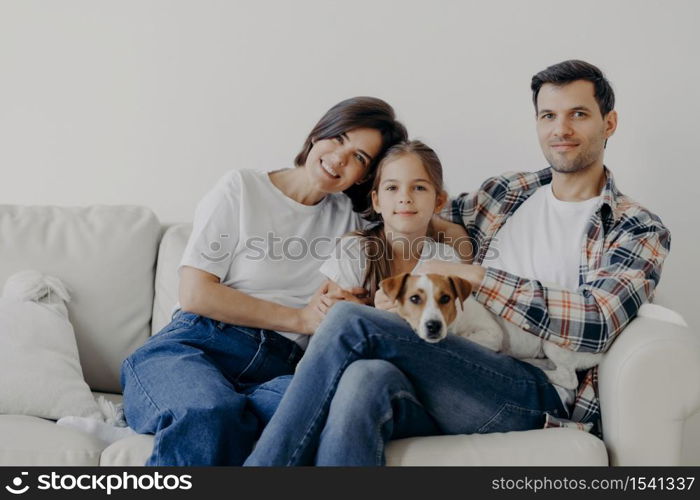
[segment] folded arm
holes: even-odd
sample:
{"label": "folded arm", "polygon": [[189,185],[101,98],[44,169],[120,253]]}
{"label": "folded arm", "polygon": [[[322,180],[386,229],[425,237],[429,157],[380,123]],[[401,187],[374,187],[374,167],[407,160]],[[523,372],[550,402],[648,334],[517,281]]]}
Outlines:
{"label": "folded arm", "polygon": [[469,281],[474,288],[475,298],[493,313],[535,335],[575,351],[602,352],[607,350],[616,337],[635,316],[640,306],[651,298],[660,278],[661,268],[670,246],[670,236],[667,229],[659,225],[622,233],[602,255],[600,266],[588,274],[586,282],[573,291],[544,286],[540,281],[522,278],[498,269],[471,265],[431,262],[421,267],[420,272],[434,272],[457,275]]}

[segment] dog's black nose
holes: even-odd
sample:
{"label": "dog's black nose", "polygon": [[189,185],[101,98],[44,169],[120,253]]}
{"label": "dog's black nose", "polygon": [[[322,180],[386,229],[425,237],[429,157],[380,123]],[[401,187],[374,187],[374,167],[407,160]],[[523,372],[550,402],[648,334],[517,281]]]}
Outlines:
{"label": "dog's black nose", "polygon": [[437,320],[430,320],[425,323],[425,325],[426,329],[430,337],[437,336],[442,328],[442,322]]}

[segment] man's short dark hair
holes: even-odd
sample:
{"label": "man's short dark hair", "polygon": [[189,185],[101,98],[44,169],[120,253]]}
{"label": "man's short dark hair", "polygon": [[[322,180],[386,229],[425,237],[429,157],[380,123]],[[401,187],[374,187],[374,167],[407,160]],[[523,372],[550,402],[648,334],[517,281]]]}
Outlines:
{"label": "man's short dark hair", "polygon": [[548,67],[532,77],[531,86],[534,106],[537,112],[537,98],[542,85],[548,83],[559,86],[562,86],[577,80],[583,80],[592,82],[594,86],[594,96],[597,102],[602,116],[605,116],[614,109],[615,100],[614,93],[609,81],[605,77],[600,69],[593,65],[581,60],[568,60]]}

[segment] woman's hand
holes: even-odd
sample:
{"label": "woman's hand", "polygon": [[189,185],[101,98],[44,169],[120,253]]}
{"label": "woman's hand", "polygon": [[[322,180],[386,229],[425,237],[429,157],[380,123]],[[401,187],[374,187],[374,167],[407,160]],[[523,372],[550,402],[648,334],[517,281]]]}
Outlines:
{"label": "woman's hand", "polygon": [[322,309],[324,314],[338,301],[344,300],[363,305],[371,305],[371,301],[366,290],[360,287],[356,287],[348,290],[342,288],[334,282],[329,281],[327,291],[322,295],[320,299],[323,306]]}
{"label": "woman's hand", "polygon": [[328,308],[325,305],[322,300],[323,296],[328,292],[330,281],[325,281],[314,294],[308,304],[304,308],[298,309],[298,326],[296,329],[299,333],[312,335],[316,329],[324,318]]}
{"label": "woman's hand", "polygon": [[346,300],[365,305],[370,301],[366,298],[367,292],[362,288],[355,288],[348,290],[344,290],[335,283],[327,279],[319,288],[311,299],[307,306],[299,310],[299,333],[309,334],[313,334],[320,323],[324,319],[326,314],[333,304],[341,300]]}

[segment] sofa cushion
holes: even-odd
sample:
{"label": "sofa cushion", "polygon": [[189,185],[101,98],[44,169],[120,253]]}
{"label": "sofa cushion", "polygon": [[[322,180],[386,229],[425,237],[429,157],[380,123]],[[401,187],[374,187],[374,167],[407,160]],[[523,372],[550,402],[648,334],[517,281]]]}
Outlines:
{"label": "sofa cushion", "polygon": [[410,438],[390,442],[387,448],[387,465],[402,466],[468,466],[472,465],[487,466],[608,466],[608,458],[604,442],[589,433],[569,428],[554,428],[502,433]]}
{"label": "sofa cushion", "polygon": [[192,228],[192,224],[179,224],[168,227],[161,241],[158,256],[155,284],[155,297],[153,307],[152,334],[156,333],[169,323],[172,315],[173,308],[178,300],[178,280],[177,269],[182,258]]}
{"label": "sofa cushion", "polygon": [[52,421],[30,416],[12,415],[0,415],[0,465],[9,466],[99,466],[100,456],[104,447],[100,440],[74,429],[57,425]]}
{"label": "sofa cushion", "polygon": [[150,456],[152,452],[154,439],[153,435],[138,434],[120,440],[113,443],[103,451],[100,460],[100,466],[118,466],[122,467],[133,466],[143,466]]}
{"label": "sofa cushion", "polygon": [[[608,465],[607,453],[603,442],[591,434],[574,429],[562,428],[520,432],[411,438],[390,442],[387,448],[387,465],[398,466],[602,466]],[[142,466],[153,451],[153,435],[137,435],[115,442],[103,451],[99,465],[118,466]]]}
{"label": "sofa cushion", "polygon": [[148,208],[130,206],[96,206],[79,208],[0,206],[0,282],[4,282],[9,276],[22,269],[36,269],[59,278],[67,285],[73,299],[68,307],[70,319],[74,327],[84,377],[92,389],[119,392],[119,370],[122,360],[146,340],[150,333],[156,256],[161,230],[160,222]]}
{"label": "sofa cushion", "polygon": [[[81,417],[101,418],[102,414],[83,377],[73,328],[68,319],[64,302],[57,298],[59,304],[49,304],[12,298],[0,297],[0,414],[19,414],[54,419],[70,415]],[[29,273],[36,284],[45,283],[43,277]]]}

